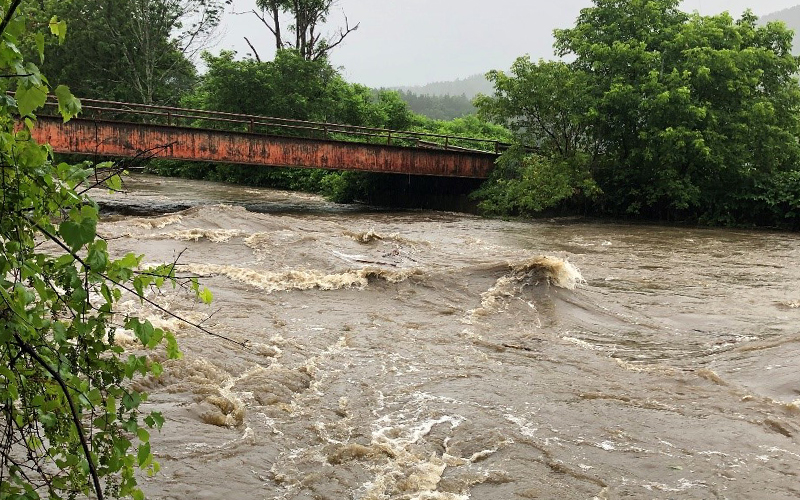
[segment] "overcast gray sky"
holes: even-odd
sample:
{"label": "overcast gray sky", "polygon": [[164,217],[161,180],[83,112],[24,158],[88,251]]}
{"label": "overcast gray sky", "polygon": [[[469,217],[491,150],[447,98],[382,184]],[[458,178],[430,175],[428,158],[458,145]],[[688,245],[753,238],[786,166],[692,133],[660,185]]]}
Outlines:
{"label": "overcast gray sky", "polygon": [[[593,4],[590,0],[355,0],[339,0],[331,25],[343,24],[345,13],[352,24],[360,22],[360,28],[332,53],[332,63],[343,68],[343,73],[348,80],[374,87],[412,85],[461,78],[493,69],[507,69],[516,57],[528,53],[533,59],[553,57],[552,30],[572,26],[580,10]],[[266,29],[253,15],[239,15],[227,14],[219,42],[212,50],[233,49],[241,55],[251,52],[243,38],[247,36],[255,46],[262,58],[271,57],[274,43]],[[800,4],[800,0],[685,0],[682,5],[685,11],[697,11],[705,15],[714,14],[727,10],[737,17],[748,7],[760,16]],[[253,9],[256,0],[234,0],[230,11],[242,12]]]}

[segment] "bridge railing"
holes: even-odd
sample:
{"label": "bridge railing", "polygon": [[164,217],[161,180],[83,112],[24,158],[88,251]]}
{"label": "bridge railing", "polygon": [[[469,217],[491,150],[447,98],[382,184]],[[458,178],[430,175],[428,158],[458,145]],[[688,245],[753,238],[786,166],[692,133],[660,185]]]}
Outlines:
{"label": "bridge railing", "polygon": [[[92,99],[81,99],[82,107],[81,118],[131,122],[210,129],[218,129],[267,135],[297,136],[310,138],[352,141],[454,151],[467,151],[500,153],[509,146],[497,140],[411,131],[398,130],[270,117],[193,109]],[[57,99],[51,95],[47,101],[45,111],[57,114]]]}

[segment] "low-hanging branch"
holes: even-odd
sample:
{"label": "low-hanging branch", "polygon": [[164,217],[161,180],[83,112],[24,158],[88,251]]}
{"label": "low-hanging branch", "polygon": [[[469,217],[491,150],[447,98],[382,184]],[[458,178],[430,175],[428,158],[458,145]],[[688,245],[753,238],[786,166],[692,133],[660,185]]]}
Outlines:
{"label": "low-hanging branch", "polygon": [[68,403],[71,418],[79,438],[81,446],[89,468],[94,490],[98,500],[104,500],[103,490],[101,486],[96,464],[94,462],[85,432],[68,386],[57,370],[51,366],[27,343],[16,334],[14,336],[18,347],[27,354],[37,363],[49,373],[58,384]]}
{"label": "low-hanging branch", "polygon": [[[165,314],[197,329],[210,336],[221,339],[236,345],[244,349],[248,349],[248,342],[240,342],[220,334],[214,332],[171,311],[163,306],[139,293],[129,286],[114,279],[103,273],[92,271],[102,278],[128,292],[133,294],[141,300]],[[27,220],[49,240],[57,245],[88,270],[91,270],[91,266],[75,252],[73,251],[59,238],[33,220]]]}

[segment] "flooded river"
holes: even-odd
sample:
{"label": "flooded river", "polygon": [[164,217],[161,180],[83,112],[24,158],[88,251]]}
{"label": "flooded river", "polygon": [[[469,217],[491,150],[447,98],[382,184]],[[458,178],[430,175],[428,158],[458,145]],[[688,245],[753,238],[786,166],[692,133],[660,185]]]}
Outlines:
{"label": "flooded river", "polygon": [[800,241],[797,234],[661,227],[563,220],[510,222],[452,213],[417,211],[390,212],[335,205],[314,196],[140,175],[128,181],[129,194],[97,196],[110,213],[98,229],[115,253],[145,253],[147,263],[178,260],[181,275],[199,275],[216,297],[211,307],[196,303],[188,293],[167,290],[156,300],[220,335],[247,342],[247,350],[205,334],[129,300],[122,311],[137,311],[176,332],[185,357],[168,363],[163,377],[136,382],[151,394],[146,409],[162,411],[168,421],[152,443],[163,470],[154,479],[141,479],[146,493],[152,499],[421,500],[606,499],[795,499],[800,497]]}

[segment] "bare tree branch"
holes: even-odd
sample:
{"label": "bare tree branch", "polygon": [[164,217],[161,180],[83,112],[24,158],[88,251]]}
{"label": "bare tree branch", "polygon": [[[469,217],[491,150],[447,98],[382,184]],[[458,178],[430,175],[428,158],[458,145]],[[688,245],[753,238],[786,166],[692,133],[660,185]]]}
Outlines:
{"label": "bare tree branch", "polygon": [[324,50],[320,51],[313,59],[318,59],[319,57],[326,56],[328,52],[337,46],[341,44],[348,35],[358,29],[360,25],[360,22],[351,28],[349,25],[349,21],[345,15],[345,28],[343,29],[340,28],[338,35],[338,40],[332,43],[331,42],[332,38],[324,44]]}
{"label": "bare tree branch", "polygon": [[[260,0],[256,2],[260,12],[256,10],[251,11],[268,29],[275,39],[275,46],[277,50],[288,48],[296,50],[302,57],[308,60],[316,60],[326,56],[332,49],[340,45],[349,34],[358,29],[359,23],[351,27],[345,15],[345,28],[339,28],[338,33],[326,38],[322,33],[320,28],[327,22],[332,7],[337,4],[335,0]],[[281,30],[281,16],[289,18],[289,30],[294,33],[293,42],[286,41]]]}
{"label": "bare tree branch", "polygon": [[260,57],[257,51],[253,45],[247,37],[244,37],[244,39],[253,52],[254,57],[255,57],[257,62],[261,63],[262,62]]}

